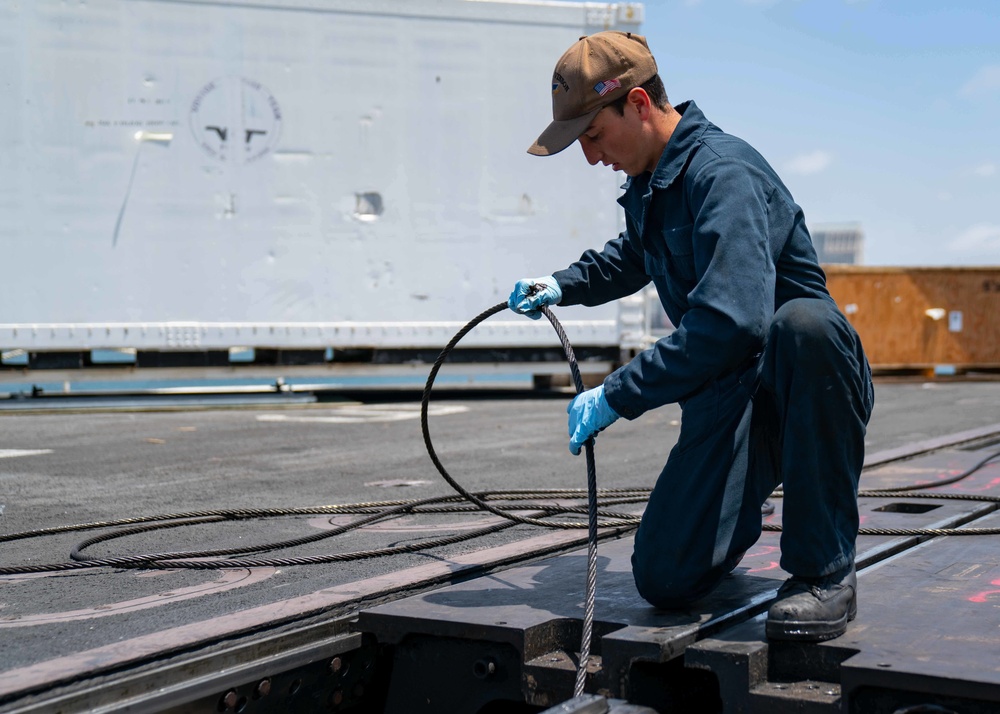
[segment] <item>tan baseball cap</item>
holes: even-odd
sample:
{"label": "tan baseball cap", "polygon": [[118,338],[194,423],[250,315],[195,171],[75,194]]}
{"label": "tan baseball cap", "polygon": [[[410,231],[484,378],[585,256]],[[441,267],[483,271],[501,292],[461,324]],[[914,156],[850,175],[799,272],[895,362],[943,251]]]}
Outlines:
{"label": "tan baseball cap", "polygon": [[552,80],[553,120],[528,150],[529,154],[540,156],[554,155],[571,145],[588,127],[593,119],[603,107],[628,93],[633,88],[641,85],[657,73],[657,66],[644,37],[629,32],[606,31],[582,37],[564,53],[556,65]]}

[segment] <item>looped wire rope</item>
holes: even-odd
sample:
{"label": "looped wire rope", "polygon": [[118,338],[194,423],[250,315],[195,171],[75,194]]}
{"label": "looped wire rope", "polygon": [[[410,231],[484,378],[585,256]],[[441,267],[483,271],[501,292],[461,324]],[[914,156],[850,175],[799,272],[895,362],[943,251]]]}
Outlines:
{"label": "looped wire rope", "polygon": [[[592,436],[584,444],[586,454],[588,505],[588,554],[583,626],[578,664],[574,689],[574,698],[584,694],[587,670],[589,663],[596,595],[597,553],[598,529],[605,526],[634,527],[638,525],[638,517],[606,523],[598,522],[596,474],[594,454],[594,440]],[[522,517],[496,509],[467,491],[451,477],[437,456],[430,438],[427,416],[430,393],[440,367],[460,340],[478,324],[493,315],[508,309],[508,304],[504,302],[493,306],[474,318],[453,337],[443,350],[431,369],[422,397],[421,422],[425,446],[435,466],[444,479],[459,493],[489,512],[522,523],[562,528],[578,528],[583,525],[575,522],[543,521]],[[572,347],[561,324],[547,306],[542,306],[540,310],[552,325],[559,339],[570,368],[577,394],[584,392],[584,386],[577,361]]]}

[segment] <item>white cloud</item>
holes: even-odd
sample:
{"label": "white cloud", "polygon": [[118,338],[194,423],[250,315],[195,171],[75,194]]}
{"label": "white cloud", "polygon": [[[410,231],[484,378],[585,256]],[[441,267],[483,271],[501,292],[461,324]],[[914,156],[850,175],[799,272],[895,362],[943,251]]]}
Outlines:
{"label": "white cloud", "polygon": [[992,163],[986,163],[973,168],[973,173],[981,177],[987,178],[993,176],[997,173],[997,166]]}
{"label": "white cloud", "polygon": [[1000,93],[1000,65],[987,65],[982,67],[969,79],[963,84],[959,90],[959,95],[968,98],[972,98],[990,95],[996,93]]}
{"label": "white cloud", "polygon": [[823,171],[830,166],[833,160],[833,156],[829,152],[821,150],[816,150],[811,152],[800,154],[794,157],[785,164],[784,169],[790,173],[802,175],[809,175],[818,173]]}
{"label": "white cloud", "polygon": [[958,252],[968,252],[997,251],[1000,255],[1000,225],[994,224],[981,223],[972,226],[948,243],[948,249]]}

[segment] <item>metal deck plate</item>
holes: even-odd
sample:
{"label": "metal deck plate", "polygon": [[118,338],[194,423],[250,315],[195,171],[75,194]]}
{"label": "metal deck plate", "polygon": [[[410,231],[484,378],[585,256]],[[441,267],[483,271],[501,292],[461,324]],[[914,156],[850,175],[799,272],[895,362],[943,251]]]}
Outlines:
{"label": "metal deck plate", "polygon": [[[390,691],[388,712],[401,711],[405,703],[420,700],[427,706],[409,711],[476,710],[477,703],[455,698],[460,690],[484,702],[522,697],[534,705],[549,706],[572,693],[575,658],[582,629],[586,552],[580,551],[363,611],[357,627],[376,636],[380,643],[397,648],[393,684],[399,691]],[[778,567],[778,533],[766,532],[732,575],[711,595],[690,611],[659,611],[639,598],[631,578],[631,537],[603,544],[599,548],[594,654],[587,691],[602,691],[634,703],[663,706],[666,700],[677,702],[688,696],[683,692],[647,692],[650,678],[668,681],[672,661],[678,667],[686,650],[700,640],[713,637],[762,613],[787,575]],[[906,500],[895,498],[867,498],[860,505],[866,527],[898,528],[949,527],[989,512],[993,506],[962,501]],[[920,539],[910,536],[862,536],[858,543],[858,565],[868,565],[914,548]],[[449,691],[443,692],[434,673],[444,666],[452,668]],[[770,520],[780,520],[781,501]],[[887,589],[883,595],[890,604],[895,596]]]}
{"label": "metal deck plate", "polygon": [[[1000,711],[1000,547],[996,536],[936,538],[865,570],[861,582],[861,613],[842,643],[860,652],[843,663],[841,671],[845,697],[851,712],[893,711],[892,707],[931,703],[963,711]],[[1000,527],[1000,513],[976,522],[980,527]]]}

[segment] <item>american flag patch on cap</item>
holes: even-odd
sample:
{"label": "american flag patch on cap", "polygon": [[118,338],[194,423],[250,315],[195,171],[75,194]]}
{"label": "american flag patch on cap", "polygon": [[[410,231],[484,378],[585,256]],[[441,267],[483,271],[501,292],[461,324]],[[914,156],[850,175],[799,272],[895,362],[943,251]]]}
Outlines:
{"label": "american flag patch on cap", "polygon": [[612,79],[598,83],[594,88],[600,96],[604,96],[617,88],[621,87],[621,82],[617,79]]}

